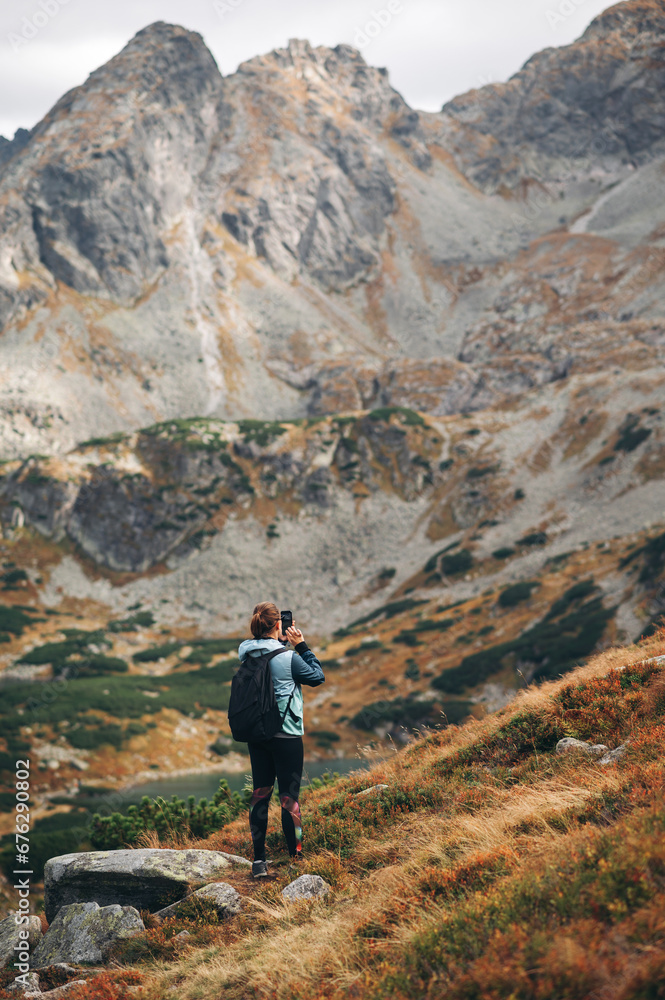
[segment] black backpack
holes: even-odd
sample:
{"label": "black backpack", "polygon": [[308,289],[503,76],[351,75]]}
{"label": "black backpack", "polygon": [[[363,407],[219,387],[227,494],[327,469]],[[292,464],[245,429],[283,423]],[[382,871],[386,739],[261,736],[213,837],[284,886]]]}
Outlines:
{"label": "black backpack", "polygon": [[281,730],[294,692],[290,696],[284,714],[280,713],[274,690],[270,668],[270,659],[286,650],[280,649],[269,651],[264,651],[257,655],[246,655],[232,681],[228,715],[233,739],[238,742],[258,742],[268,740]]}

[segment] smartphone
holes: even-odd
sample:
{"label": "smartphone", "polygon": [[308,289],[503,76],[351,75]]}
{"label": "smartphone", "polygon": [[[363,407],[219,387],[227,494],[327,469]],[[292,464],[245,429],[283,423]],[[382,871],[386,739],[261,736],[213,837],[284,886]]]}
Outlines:
{"label": "smartphone", "polygon": [[281,632],[285,635],[287,629],[291,627],[293,623],[293,618],[291,610],[280,611],[281,619]]}

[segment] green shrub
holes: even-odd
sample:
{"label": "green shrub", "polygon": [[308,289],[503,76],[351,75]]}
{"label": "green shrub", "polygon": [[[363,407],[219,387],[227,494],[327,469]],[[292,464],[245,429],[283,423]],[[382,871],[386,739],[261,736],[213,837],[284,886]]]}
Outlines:
{"label": "green shrub", "polygon": [[238,816],[247,809],[252,790],[246,790],[242,793],[231,792],[225,779],[221,779],[217,791],[210,802],[204,798],[197,802],[191,795],[186,802],[174,795],[168,803],[164,798],[151,799],[144,795],[139,805],[129,806],[125,815],[118,812],[106,817],[95,813],[90,828],[90,842],[95,850],[112,850],[135,844],[143,832],[156,831],[162,841],[175,834],[202,838],[219,829]]}
{"label": "green shrub", "polygon": [[224,756],[231,752],[237,752],[247,754],[248,750],[246,743],[238,742],[229,737],[221,735],[209,746],[210,750],[220,756]]}
{"label": "green shrub", "polygon": [[111,621],[107,625],[107,630],[113,633],[131,631],[135,631],[137,627],[151,627],[155,622],[153,614],[149,611],[139,611],[124,619]]}
{"label": "green shrub", "polygon": [[368,419],[375,421],[382,421],[389,422],[392,416],[399,416],[402,423],[408,426],[420,426],[426,423],[420,414],[406,407],[392,406],[394,407],[384,407],[373,410],[368,413]]}
{"label": "green shrub", "polygon": [[605,609],[600,598],[596,598],[562,616],[554,604],[543,621],[528,629],[518,638],[482,650],[465,657],[458,666],[445,671],[432,681],[432,687],[449,693],[458,693],[484,682],[489,676],[500,671],[510,659],[532,667],[534,679],[553,678],[568,671],[592,652],[616,609]]}
{"label": "green shrub", "polygon": [[473,563],[473,556],[469,549],[463,549],[458,552],[442,556],[441,567],[443,574],[452,576],[467,572],[471,567]]}
{"label": "green shrub", "polygon": [[71,746],[78,749],[96,749],[103,745],[110,745],[118,749],[122,744],[124,737],[123,729],[119,725],[110,724],[106,725],[100,725],[93,728],[79,728],[66,733],[67,739]]}
{"label": "green shrub", "polygon": [[622,426],[619,431],[619,436],[614,445],[614,451],[632,452],[652,434],[651,429],[639,426],[639,416],[632,414],[628,414]]}
{"label": "green shrub", "polygon": [[162,658],[166,658],[182,648],[183,642],[175,641],[158,646],[154,646],[134,654],[132,658],[135,662],[155,662]]}
{"label": "green shrub", "polygon": [[471,467],[467,472],[466,479],[471,481],[481,479],[488,475],[495,474],[498,470],[498,466],[485,466],[481,467]]}
{"label": "green shrub", "polygon": [[[36,612],[34,609],[28,609],[12,606],[0,605],[0,631],[18,636],[22,635],[25,629],[34,623],[43,621],[45,619],[32,617]],[[25,612],[29,610],[31,614]]]}
{"label": "green shrub", "polygon": [[517,545],[526,547],[541,546],[547,544],[547,536],[545,532],[539,531],[530,533],[518,540]]}
{"label": "green shrub", "polygon": [[370,622],[382,616],[386,618],[391,618],[401,613],[412,609],[427,602],[426,599],[414,599],[405,597],[386,604],[378,608],[364,616],[354,621],[348,626],[338,630],[334,633],[335,637],[342,637],[348,634],[354,629]]}
{"label": "green shrub", "polygon": [[80,660],[70,661],[69,665],[75,667],[77,676],[81,677],[90,676],[98,676],[111,673],[123,673],[129,670],[127,662],[117,657],[111,657],[101,654],[94,654]]}
{"label": "green shrub", "polygon": [[[51,665],[55,674],[59,674],[69,667],[78,669],[78,661],[71,658],[85,653],[91,644],[110,646],[109,640],[105,639],[103,632],[96,630],[88,632],[78,629],[64,629],[62,633],[67,636],[66,640],[59,642],[49,642],[35,648],[23,654],[18,662],[33,665]],[[92,654],[87,659],[92,660],[99,654]]]}
{"label": "green shrub", "polygon": [[[43,869],[46,861],[53,857],[88,849],[89,845],[87,826],[89,818],[87,811],[76,809],[66,813],[60,812],[32,822],[30,834],[30,866],[33,872],[33,881],[43,880]],[[7,877],[13,878],[12,871],[16,868],[15,859],[16,851],[14,834],[0,839],[0,867]]]}
{"label": "green shrub", "polygon": [[266,447],[274,440],[288,431],[288,427],[276,421],[269,421],[254,419],[247,419],[238,421],[239,432],[247,443],[253,442],[262,447]]}
{"label": "green shrub", "polygon": [[362,643],[357,646],[349,647],[345,652],[345,656],[352,656],[374,649],[382,648],[382,643],[378,640],[371,640]]}
{"label": "green shrub", "polygon": [[17,589],[17,584],[28,580],[28,574],[22,569],[11,569],[1,574],[0,575],[0,581],[2,581],[4,590],[10,590]]}
{"label": "green shrub", "polygon": [[508,587],[501,592],[498,599],[499,606],[507,608],[512,607],[530,598],[532,590],[539,585],[536,581],[522,581]]}
{"label": "green shrub", "polygon": [[234,638],[225,638],[223,639],[191,640],[188,644],[194,647],[192,651],[185,657],[183,662],[207,664],[215,656],[235,651],[238,647],[241,640]]}
{"label": "green shrub", "polygon": [[594,591],[598,589],[592,577],[586,580],[578,582],[565,591],[561,598],[554,602],[548,612],[546,618],[551,618],[556,617],[566,611],[571,604],[578,602],[591,595]]}
{"label": "green shrub", "polygon": [[508,558],[515,553],[515,549],[510,547],[502,547],[492,552],[493,558],[500,560]]}

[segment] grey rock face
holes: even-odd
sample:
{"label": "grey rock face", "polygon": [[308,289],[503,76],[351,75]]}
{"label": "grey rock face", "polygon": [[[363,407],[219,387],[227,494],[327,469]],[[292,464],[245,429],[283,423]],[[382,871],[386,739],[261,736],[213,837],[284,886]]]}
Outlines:
{"label": "grey rock face", "polygon": [[[415,112],[391,87],[385,72],[371,67],[350,46],[316,47],[299,41],[241,65],[236,73],[223,79],[199,35],[160,22],[142,30],[118,55],[60,101],[35,129],[0,147],[0,208],[0,386],[3,392],[0,451],[16,455],[70,447],[83,438],[195,413],[272,418],[330,411],[339,401],[336,386],[351,403],[365,390],[353,376],[358,363],[398,366],[396,382],[385,371],[374,393],[402,406],[409,376],[398,373],[403,360],[458,362],[455,378],[426,394],[431,413],[476,409],[567,374],[574,359],[564,343],[531,345],[546,323],[521,303],[487,302],[501,277],[494,268],[510,269],[520,248],[603,201],[613,182],[657,155],[663,132],[662,65],[657,57],[663,12],[648,0],[631,0],[620,17],[601,16],[575,45],[541,52],[509,83],[461,96],[437,116]],[[636,203],[649,206],[658,182],[656,173],[619,199],[629,217]],[[479,341],[493,335],[512,350],[505,370],[485,358]],[[514,199],[481,196],[450,164],[451,153],[466,176],[490,192],[524,184]],[[533,180],[557,178],[544,208],[529,204]],[[556,334],[577,330],[588,296],[581,295],[576,316],[551,318]],[[634,286],[618,314],[640,315]],[[608,285],[604,279],[587,292],[596,304]],[[337,379],[326,363],[342,360],[348,372]],[[582,266],[589,252],[582,240],[573,254]],[[603,179],[601,187],[587,179],[597,166]]]}
{"label": "grey rock face", "polygon": [[482,188],[493,191],[501,182],[512,187],[525,177],[556,178],[590,163],[607,165],[618,162],[642,162],[662,146],[665,133],[665,67],[657,57],[665,30],[665,12],[658,0],[633,0],[613,7],[596,17],[578,42],[562,48],[549,48],[532,57],[507,83],[487,86],[454,99],[443,107],[444,133],[461,167]]}
{"label": "grey rock face", "polygon": [[[141,849],[71,854],[50,859],[45,865],[45,910],[47,919],[52,920],[61,907],[79,901],[94,901],[103,906],[112,903],[154,911],[183,898],[197,882],[207,882],[230,865],[228,858],[220,852],[197,850]],[[71,960],[64,956],[53,961]]]}
{"label": "grey rock face", "polygon": [[626,742],[620,745],[613,750],[603,755],[599,761],[600,766],[606,766],[617,762],[625,757],[630,740]]}
{"label": "grey rock face", "polygon": [[115,942],[145,930],[144,925],[135,907],[114,905],[101,907],[95,902],[81,902],[63,906],[58,911],[42,940],[32,955],[31,964],[34,969],[60,962],[91,963],[102,963]]}
{"label": "grey rock face", "polygon": [[590,756],[600,757],[607,752],[608,748],[604,745],[594,745],[572,738],[564,738],[557,743],[556,748],[556,754],[563,755],[573,753],[582,754]]}
{"label": "grey rock face", "polygon": [[[28,923],[17,924],[14,916],[12,915],[0,921],[0,970],[10,965],[14,962],[16,954],[15,945],[27,941],[28,949],[32,952],[42,937],[41,922],[38,916],[28,916]],[[23,936],[27,930],[27,937]]]}
{"label": "grey rock face", "polygon": [[188,895],[181,900],[156,912],[155,916],[162,918],[176,916],[181,907],[185,902],[197,899],[210,900],[215,903],[219,917],[228,917],[239,913],[242,905],[241,896],[233,886],[223,882],[216,882],[203,887]]}
{"label": "grey rock face", "polygon": [[317,875],[309,874],[304,874],[286,886],[282,892],[282,897],[288,901],[293,901],[303,899],[314,899],[325,895],[330,891],[330,887],[323,878]]}

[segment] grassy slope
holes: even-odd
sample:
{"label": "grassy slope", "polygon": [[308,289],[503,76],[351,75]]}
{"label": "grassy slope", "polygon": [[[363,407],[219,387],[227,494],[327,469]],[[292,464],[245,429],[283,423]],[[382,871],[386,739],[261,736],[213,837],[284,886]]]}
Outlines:
{"label": "grassy slope", "polygon": [[[428,997],[539,1000],[603,997],[609,1000],[658,1000],[665,975],[665,804],[663,774],[665,723],[665,663],[652,660],[665,652],[664,631],[636,646],[606,650],[566,677],[520,694],[510,706],[493,716],[438,733],[376,763],[370,775],[357,773],[326,788],[305,793],[303,804],[307,871],[322,874],[334,887],[325,901],[285,905],[279,895],[289,878],[278,852],[277,811],[273,810],[269,846],[278,876],[273,882],[254,884],[244,873],[229,876],[248,901],[243,915],[222,926],[176,923],[150,931],[127,947],[120,961],[143,974],[142,995],[150,1000],[176,994],[180,1000],[257,997]],[[615,765],[600,767],[595,761],[554,754],[555,742],[566,734],[614,747],[630,738],[627,756]],[[246,820],[237,821],[198,845],[249,854]],[[104,987],[98,994],[89,986],[85,996],[134,996],[136,987]],[[389,785],[378,797],[356,798],[356,792],[378,782]],[[173,937],[185,925],[193,933],[186,943]]]}

